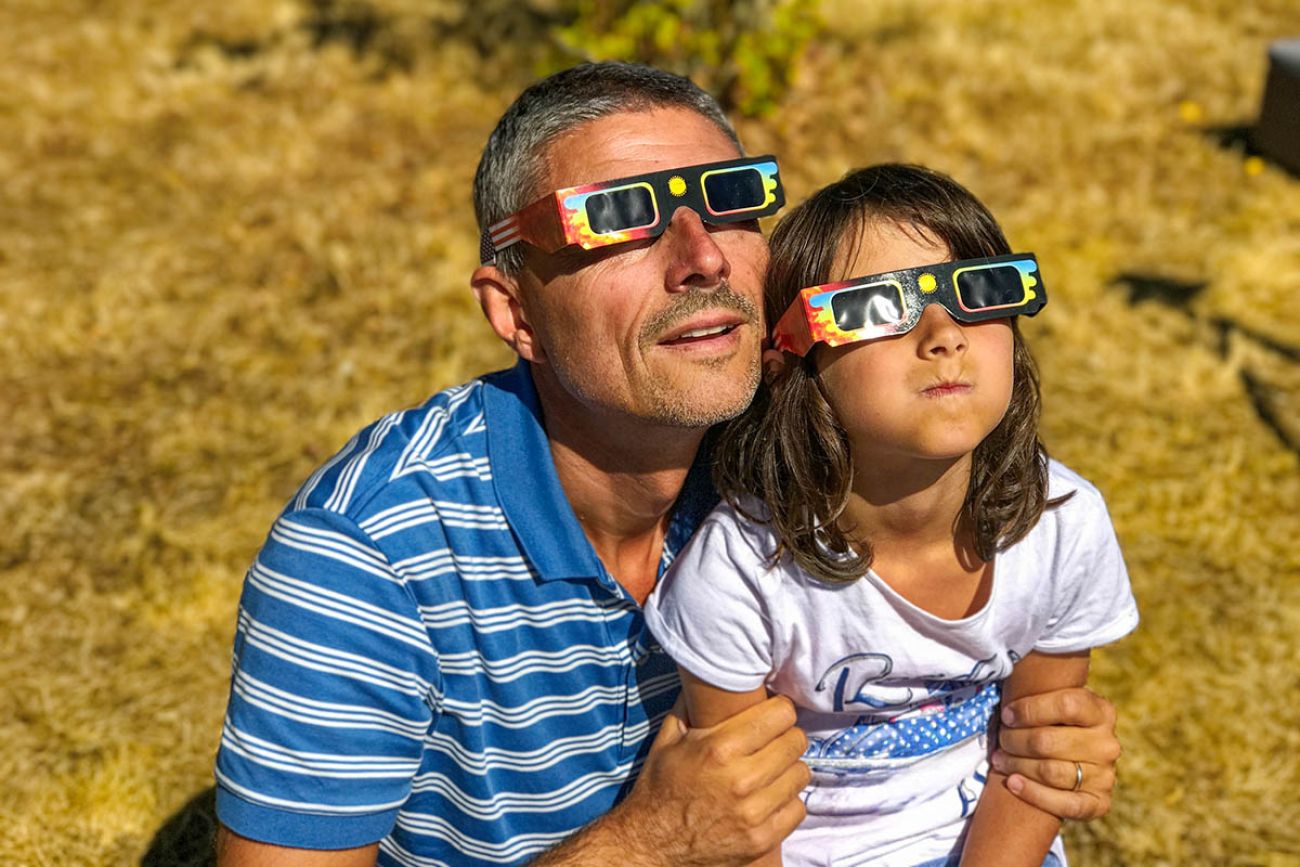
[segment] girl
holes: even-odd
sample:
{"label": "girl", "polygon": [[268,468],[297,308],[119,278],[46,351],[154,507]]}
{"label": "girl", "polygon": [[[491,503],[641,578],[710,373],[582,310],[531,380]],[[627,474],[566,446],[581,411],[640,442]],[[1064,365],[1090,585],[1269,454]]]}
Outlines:
{"label": "girl", "polygon": [[1137,611],[1103,498],[1089,482],[1047,457],[1037,437],[1038,376],[1014,317],[1034,314],[1047,300],[1032,253],[1013,256],[1000,228],[984,206],[947,176],[915,166],[881,165],[853,172],[792,211],[773,234],[765,304],[774,347],[763,356],[768,378],[751,408],[726,429],[717,445],[715,476],[725,501],[711,514],[647,604],[647,623],[680,665],[691,724],[710,726],[775,692],[792,698],[809,741],[805,821],[765,863],[906,865],[1057,864],[1064,858],[1057,819],[1015,798],[988,762],[989,726],[1001,699],[1086,683],[1090,648],[1115,640],[1136,627]]}

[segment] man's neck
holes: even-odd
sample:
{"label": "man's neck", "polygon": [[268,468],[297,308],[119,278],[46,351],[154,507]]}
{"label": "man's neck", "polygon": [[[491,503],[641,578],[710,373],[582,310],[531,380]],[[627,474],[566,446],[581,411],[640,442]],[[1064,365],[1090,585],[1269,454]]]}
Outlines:
{"label": "man's neck", "polygon": [[671,513],[706,431],[659,425],[617,413],[596,414],[538,377],[536,381],[547,435],[559,481],[585,533],[606,568],[640,604],[654,588]]}

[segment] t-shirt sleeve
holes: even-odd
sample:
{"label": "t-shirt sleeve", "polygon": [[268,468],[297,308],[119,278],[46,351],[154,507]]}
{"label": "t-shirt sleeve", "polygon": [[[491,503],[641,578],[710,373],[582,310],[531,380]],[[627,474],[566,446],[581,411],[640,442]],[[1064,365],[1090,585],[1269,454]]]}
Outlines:
{"label": "t-shirt sleeve", "polygon": [[218,818],[241,836],[276,845],[318,849],[355,847],[377,842],[390,832],[418,769],[440,682],[436,656],[413,597],[374,542],[349,518],[323,509],[289,511],[278,520],[245,578],[235,640],[231,690],[216,765]]}
{"label": "t-shirt sleeve", "polygon": [[1053,609],[1045,630],[1035,646],[1035,650],[1051,654],[1078,652],[1115,641],[1132,631],[1138,624],[1138,610],[1116,534],[1101,494],[1088,483],[1078,478],[1079,485],[1071,499],[1058,508],[1069,510],[1062,524],[1062,543],[1066,548],[1054,586]]}
{"label": "t-shirt sleeve", "polygon": [[687,546],[680,553],[647,602],[645,612],[650,631],[679,666],[717,688],[738,692],[752,690],[764,684],[772,668],[772,624],[761,586],[769,570],[739,526],[740,517],[722,505],[709,516]]}

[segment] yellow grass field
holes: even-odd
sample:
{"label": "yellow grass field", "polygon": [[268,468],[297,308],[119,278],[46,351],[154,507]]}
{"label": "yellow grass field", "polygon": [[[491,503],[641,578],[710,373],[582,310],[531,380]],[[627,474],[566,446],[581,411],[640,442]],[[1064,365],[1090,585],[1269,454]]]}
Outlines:
{"label": "yellow grass field", "polygon": [[[84,865],[204,863],[183,848],[202,836],[203,811],[178,812],[208,788],[227,689],[230,644],[242,574],[276,513],[307,474],[369,420],[510,360],[483,323],[466,285],[478,251],[468,189],[480,149],[498,114],[530,76],[529,62],[460,34],[432,40],[428,21],[463,22],[468,5],[454,0],[355,0],[353,29],[328,27],[326,0],[0,0],[0,605],[0,865]],[[1017,248],[1037,251],[1053,301],[1026,329],[1044,373],[1045,438],[1052,452],[1096,482],[1108,496],[1144,617],[1139,633],[1095,655],[1094,686],[1119,704],[1125,753],[1112,815],[1067,831],[1075,865],[1300,864],[1300,215],[1300,179],[1231,145],[1258,112],[1270,40],[1300,36],[1300,3],[1281,0],[824,0],[825,29],[804,54],[778,113],[739,122],[750,151],[778,153],[794,200],[856,165],[903,158],[949,171],[992,205]]]}

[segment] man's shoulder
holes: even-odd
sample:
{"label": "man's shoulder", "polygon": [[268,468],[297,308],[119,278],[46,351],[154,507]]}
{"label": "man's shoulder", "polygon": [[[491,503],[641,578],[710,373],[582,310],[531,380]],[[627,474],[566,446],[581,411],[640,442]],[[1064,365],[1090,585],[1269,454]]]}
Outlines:
{"label": "man's shoulder", "polygon": [[410,484],[428,492],[469,477],[488,482],[490,478],[483,391],[498,376],[495,372],[437,392],[420,405],[384,415],[358,432],[347,444],[313,472],[287,506],[288,511],[321,510],[341,514],[359,523],[367,517],[375,502],[388,499],[379,495]]}

